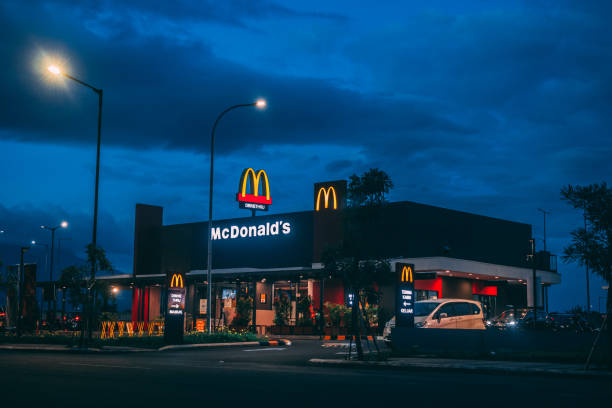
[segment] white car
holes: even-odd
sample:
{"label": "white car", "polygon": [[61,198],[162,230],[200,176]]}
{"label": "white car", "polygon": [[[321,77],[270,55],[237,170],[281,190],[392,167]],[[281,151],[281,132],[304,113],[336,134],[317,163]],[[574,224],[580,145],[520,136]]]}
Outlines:
{"label": "white car", "polygon": [[[414,314],[415,328],[433,328],[456,329],[470,329],[485,330],[484,317],[481,304],[477,301],[462,299],[436,299],[436,300],[415,301]],[[383,332],[383,338],[388,339],[391,332],[391,328],[395,327],[395,317],[394,317],[386,323]]]}

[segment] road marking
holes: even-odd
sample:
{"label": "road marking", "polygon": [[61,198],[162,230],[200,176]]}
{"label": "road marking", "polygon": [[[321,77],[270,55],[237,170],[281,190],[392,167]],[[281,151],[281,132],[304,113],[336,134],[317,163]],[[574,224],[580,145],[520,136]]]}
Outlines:
{"label": "road marking", "polygon": [[287,349],[283,347],[265,347],[267,348],[255,349],[246,349],[242,351],[249,352],[270,351],[282,351]]}
{"label": "road marking", "polygon": [[79,366],[99,367],[110,368],[119,368],[136,369],[151,370],[152,368],[147,367],[131,366],[111,365],[97,364],[75,363],[61,363],[62,365]]}

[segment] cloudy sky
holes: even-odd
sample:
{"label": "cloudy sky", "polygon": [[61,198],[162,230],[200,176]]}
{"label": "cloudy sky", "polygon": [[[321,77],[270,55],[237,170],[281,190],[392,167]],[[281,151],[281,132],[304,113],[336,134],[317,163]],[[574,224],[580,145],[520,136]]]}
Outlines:
{"label": "cloudy sky", "polygon": [[[147,203],[164,206],[166,224],[203,220],[207,215],[209,132],[216,115],[227,106],[266,97],[268,110],[242,109],[227,116],[217,130],[215,217],[222,218],[244,215],[233,202],[237,180],[243,166],[266,168],[273,182],[274,212],[310,209],[313,181],[344,178],[376,166],[388,172],[396,185],[390,199],[420,202],[533,224],[536,238],[543,237],[541,208],[549,210],[548,247],[559,255],[568,241],[568,233],[582,222],[581,215],[558,199],[562,185],[611,181],[612,63],[612,3],[605,1],[427,1],[425,6],[397,1],[188,1],[1,1],[0,6],[0,90],[0,227],[4,244],[49,239],[37,226],[67,219],[71,225],[63,244],[79,255],[90,236],[95,156],[97,100],[95,93],[76,84],[51,78],[44,67],[57,62],[68,72],[104,90],[104,107],[99,240],[119,269],[131,273],[134,204]],[[585,303],[584,270],[559,262],[564,282],[550,291],[554,309]],[[592,305],[597,308],[603,282],[592,280]]]}

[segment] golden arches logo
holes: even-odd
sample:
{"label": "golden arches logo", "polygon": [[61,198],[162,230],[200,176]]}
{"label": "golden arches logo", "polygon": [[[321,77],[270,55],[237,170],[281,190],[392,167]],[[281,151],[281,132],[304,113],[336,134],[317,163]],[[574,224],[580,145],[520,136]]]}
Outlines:
{"label": "golden arches logo", "polygon": [[[252,183],[251,186],[252,196],[257,197],[259,192],[259,185],[260,177],[263,176],[263,181],[262,186],[265,194],[266,200],[270,200],[270,196],[269,181],[267,174],[264,170],[260,170],[256,172],[251,167],[243,171],[240,181],[240,194],[243,199],[246,195],[247,181],[250,179]],[[249,177],[250,174],[253,177]]]}
{"label": "golden arches logo", "polygon": [[183,279],[182,275],[178,274],[173,274],[171,280],[170,284],[170,288],[183,288]]}
{"label": "golden arches logo", "polygon": [[401,282],[412,283],[414,279],[413,273],[413,269],[409,266],[403,266],[401,274]]}
{"label": "golden arches logo", "polygon": [[335,187],[331,186],[326,189],[325,187],[321,187],[318,191],[317,196],[315,209],[318,211],[320,210],[321,195],[323,195],[324,201],[324,208],[329,208],[329,202],[330,194],[334,195],[333,196],[333,209],[336,210],[337,208],[337,199]]}

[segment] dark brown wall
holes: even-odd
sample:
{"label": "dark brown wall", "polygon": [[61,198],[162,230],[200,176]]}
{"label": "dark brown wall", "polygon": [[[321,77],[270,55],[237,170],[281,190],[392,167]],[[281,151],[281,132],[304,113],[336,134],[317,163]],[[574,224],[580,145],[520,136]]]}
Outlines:
{"label": "dark brown wall", "polygon": [[163,207],[140,204],[136,204],[135,228],[134,251],[134,267],[133,271],[134,275],[151,274],[156,274],[161,273],[161,228],[163,220]]}
{"label": "dark brown wall", "polygon": [[447,277],[442,277],[442,297],[445,298],[472,299],[473,292],[472,281],[468,279]]}

